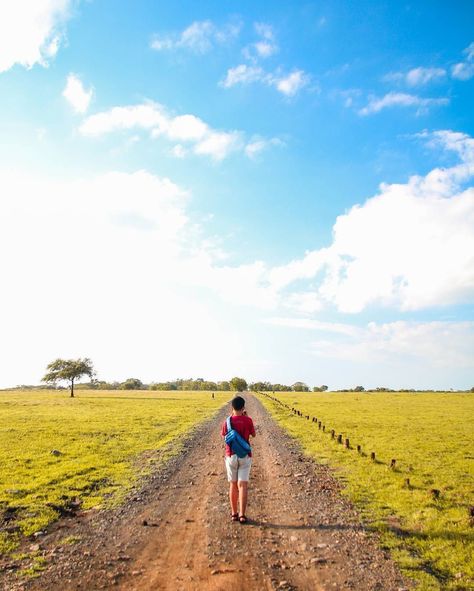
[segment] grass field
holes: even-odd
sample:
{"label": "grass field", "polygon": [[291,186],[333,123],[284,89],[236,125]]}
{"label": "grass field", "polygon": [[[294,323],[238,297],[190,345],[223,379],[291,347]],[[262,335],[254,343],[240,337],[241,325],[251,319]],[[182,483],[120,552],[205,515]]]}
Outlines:
{"label": "grass field", "polygon": [[[274,395],[283,402],[309,416],[310,420],[295,415],[289,410],[260,395],[263,402],[285,429],[299,440],[308,454],[336,468],[336,474],[346,485],[345,491],[361,510],[365,522],[381,533],[382,539],[407,576],[415,579],[423,590],[474,590],[474,529],[467,512],[474,502],[474,394],[339,393],[289,393]],[[314,415],[327,427],[325,433],[312,421]],[[344,449],[345,438],[349,438],[351,449]],[[343,444],[337,443],[337,434],[343,434]],[[396,469],[390,469],[391,459],[396,459]],[[434,498],[433,488],[440,491],[439,498]],[[376,452],[376,462],[370,460],[371,452]],[[335,429],[336,439],[331,438],[331,429]],[[361,445],[361,455],[357,451],[357,445]]]}
{"label": "grass field", "polygon": [[[20,531],[7,533],[0,531],[0,552],[13,551],[22,535],[33,534],[58,518],[62,508],[78,496],[83,509],[119,502],[138,479],[149,471],[153,463],[178,451],[180,440],[176,438],[216,412],[230,397],[230,393],[216,393],[213,401],[210,393],[190,392],[111,391],[105,392],[80,390],[72,400],[66,391],[43,391],[0,391],[0,524],[4,515],[14,515],[13,524],[20,526]],[[166,454],[156,454],[165,446]],[[51,454],[53,450],[60,451],[58,455]]]}

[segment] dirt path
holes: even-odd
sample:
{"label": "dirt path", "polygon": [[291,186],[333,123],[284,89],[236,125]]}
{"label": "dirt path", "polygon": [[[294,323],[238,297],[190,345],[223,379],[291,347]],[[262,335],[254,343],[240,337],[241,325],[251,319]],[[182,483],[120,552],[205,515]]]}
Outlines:
{"label": "dirt path", "polygon": [[[225,415],[224,408],[214,420],[205,424],[196,435],[200,442],[198,452],[190,441],[187,451],[152,479],[145,488],[117,511],[98,513],[64,521],[41,541],[39,549],[47,559],[49,566],[39,579],[26,583],[15,583],[14,573],[3,579],[7,590],[73,590],[118,589],[129,591],[248,589],[258,591],[272,589],[390,591],[401,591],[407,585],[388,556],[378,547],[376,538],[364,531],[354,510],[340,494],[340,490],[329,469],[305,458],[284,432],[280,429],[255,397],[248,396],[248,410],[257,426],[250,486],[248,514],[252,521],[246,525],[230,522],[223,459],[223,444],[218,432]],[[80,536],[80,542],[72,546],[58,544],[60,539],[71,535]]]}

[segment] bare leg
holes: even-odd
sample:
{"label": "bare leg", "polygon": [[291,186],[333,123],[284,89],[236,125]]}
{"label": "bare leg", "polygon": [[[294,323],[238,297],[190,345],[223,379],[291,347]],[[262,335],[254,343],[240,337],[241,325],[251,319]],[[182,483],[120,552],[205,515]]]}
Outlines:
{"label": "bare leg", "polygon": [[239,492],[238,486],[237,482],[230,482],[229,485],[229,496],[231,508],[231,512],[233,515],[238,513],[238,509],[237,508]]}
{"label": "bare leg", "polygon": [[246,481],[238,481],[238,487],[240,506],[240,515],[244,515],[246,514],[246,510],[248,493],[248,482]]}

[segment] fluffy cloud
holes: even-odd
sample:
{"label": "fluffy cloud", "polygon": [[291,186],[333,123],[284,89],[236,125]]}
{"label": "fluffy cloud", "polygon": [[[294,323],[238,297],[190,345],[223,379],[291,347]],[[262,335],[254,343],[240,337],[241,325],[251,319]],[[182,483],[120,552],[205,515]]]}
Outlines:
{"label": "fluffy cloud", "polygon": [[406,361],[410,359],[436,367],[451,368],[472,368],[474,351],[474,322],[469,321],[459,322],[445,321],[419,322],[397,321],[379,324],[371,322],[365,327],[360,328],[349,325],[334,325],[321,323],[322,326],[307,327],[324,332],[336,332],[343,336],[335,339],[322,338],[312,341],[311,349],[314,354],[321,357],[364,363],[381,363],[389,361],[393,364]]}
{"label": "fluffy cloud", "polygon": [[445,105],[449,103],[449,99],[445,98],[423,98],[415,95],[395,92],[390,92],[380,98],[374,96],[370,97],[369,102],[367,106],[359,110],[359,114],[364,116],[370,114],[377,113],[386,108],[393,107],[416,107],[419,113],[425,111],[428,107],[436,105]]}
{"label": "fluffy cloud", "polygon": [[461,80],[468,80],[474,76],[474,42],[472,42],[463,52],[465,56],[465,60],[456,64],[452,66],[451,73],[452,77]]}
{"label": "fluffy cloud", "polygon": [[276,87],[278,91],[287,96],[291,97],[296,95],[303,87],[307,85],[308,81],[308,77],[303,70],[296,70],[286,76],[280,77],[276,77],[273,82]]}
{"label": "fluffy cloud", "polygon": [[267,140],[263,138],[258,139],[259,145],[254,138],[246,143],[243,132],[237,131],[224,131],[212,129],[209,125],[196,116],[191,114],[172,116],[163,106],[153,102],[148,102],[143,104],[113,108],[87,117],[80,126],[79,131],[86,136],[95,137],[122,130],[142,129],[148,131],[152,138],[164,137],[170,141],[178,143],[172,148],[171,153],[180,159],[189,152],[181,142],[187,142],[193,154],[208,156],[216,161],[221,161],[235,151],[239,151],[251,157],[264,148],[273,145],[277,145],[279,141],[275,138]]}
{"label": "fluffy cloud", "polygon": [[71,105],[75,112],[83,114],[87,111],[93,94],[92,87],[87,92],[84,88],[82,81],[74,74],[69,74],[65,88],[62,93],[64,97]]}
{"label": "fluffy cloud", "polygon": [[[407,310],[413,310],[471,302],[474,295],[474,189],[463,187],[474,176],[474,140],[466,135],[449,131],[441,131],[423,136],[431,145],[456,152],[460,159],[459,163],[447,169],[436,168],[424,176],[412,176],[406,184],[382,185],[379,194],[354,207],[347,213],[338,217],[333,229],[334,240],[327,248],[309,252],[302,258],[268,271],[268,283],[282,295],[282,300],[287,306],[305,312],[311,312],[331,304],[343,313],[357,313],[374,304]],[[307,289],[290,289],[294,282],[310,282]]]}
{"label": "fluffy cloud", "polygon": [[17,0],[13,2],[0,2],[0,72],[5,72],[17,63],[29,69],[36,64],[47,66],[50,59],[57,53],[63,34],[64,25],[70,16],[72,0]]}
{"label": "fluffy cloud", "polygon": [[162,36],[156,35],[152,38],[151,48],[158,51],[181,49],[187,49],[195,53],[202,54],[206,53],[212,49],[216,44],[224,44],[236,38],[239,34],[241,27],[239,23],[234,23],[228,24],[221,28],[216,27],[210,20],[204,21],[195,21],[179,34]]}
{"label": "fluffy cloud", "polygon": [[[230,313],[227,304],[220,319],[217,310],[222,300],[264,307],[271,305],[266,291],[259,288],[255,280],[261,274],[260,263],[228,268],[221,264],[221,255],[187,212],[189,195],[170,180],[142,171],[128,174],[115,172],[74,180],[42,178],[20,171],[13,173],[0,171],[0,247],[11,254],[0,261],[1,282],[9,288],[3,292],[0,316],[3,337],[0,347],[5,370],[2,374],[2,384],[39,380],[47,363],[58,356],[92,356],[103,378],[123,379],[135,374],[144,379],[164,379],[183,374],[227,377],[239,368],[238,326],[233,326],[222,348],[222,334]],[[24,367],[26,357],[32,365]]]}

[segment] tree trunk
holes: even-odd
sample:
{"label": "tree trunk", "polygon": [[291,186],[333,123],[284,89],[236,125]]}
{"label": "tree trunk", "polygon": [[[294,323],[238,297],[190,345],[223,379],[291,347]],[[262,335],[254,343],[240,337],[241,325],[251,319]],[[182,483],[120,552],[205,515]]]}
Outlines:
{"label": "tree trunk", "polygon": [[72,379],[71,382],[71,388],[70,397],[74,397],[74,379]]}

